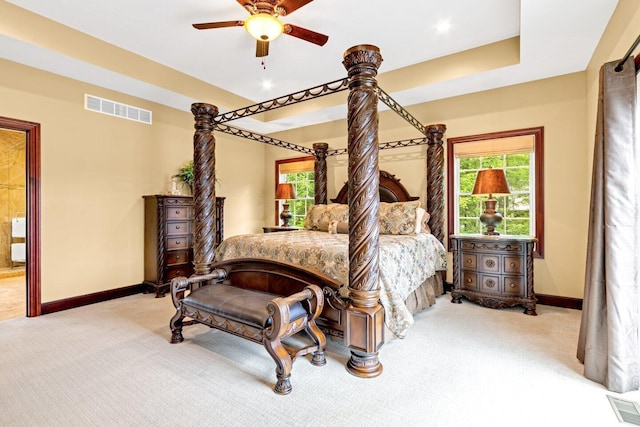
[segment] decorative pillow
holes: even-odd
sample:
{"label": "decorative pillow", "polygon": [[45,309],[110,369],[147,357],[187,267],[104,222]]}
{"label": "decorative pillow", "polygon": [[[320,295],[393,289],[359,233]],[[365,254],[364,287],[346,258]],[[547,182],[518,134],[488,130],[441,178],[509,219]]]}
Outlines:
{"label": "decorative pillow", "polygon": [[349,226],[348,222],[343,222],[335,220],[329,222],[328,231],[331,234],[348,234],[349,230]]}
{"label": "decorative pillow", "polygon": [[414,201],[410,202],[405,202],[389,203],[381,202],[379,209],[380,234],[416,234],[417,227],[421,224],[417,219],[419,205],[419,201]]}
{"label": "decorative pillow", "polygon": [[431,233],[430,226],[429,228],[428,222],[430,218],[430,214],[420,207],[417,208],[416,215],[416,227],[415,234],[422,233]]}
{"label": "decorative pillow", "polygon": [[334,220],[341,222],[348,222],[349,215],[348,210],[348,205],[335,203],[324,205],[322,204],[309,206],[305,220],[305,229],[323,231],[328,231],[329,223]]}

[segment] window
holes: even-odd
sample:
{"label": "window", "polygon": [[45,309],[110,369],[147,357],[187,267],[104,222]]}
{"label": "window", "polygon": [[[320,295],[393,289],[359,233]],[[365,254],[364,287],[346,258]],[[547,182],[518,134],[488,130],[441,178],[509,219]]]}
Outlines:
{"label": "window", "polygon": [[[309,157],[297,158],[276,161],[276,185],[279,183],[292,183],[296,194],[296,199],[287,201],[290,205],[289,209],[292,215],[290,225],[298,227],[303,227],[307,211],[309,206],[314,204],[315,198],[314,163],[314,156]],[[276,201],[275,220],[276,224],[280,224],[279,216],[282,209],[282,205],[283,201]]]}
{"label": "window", "polygon": [[536,257],[542,257],[544,247],[543,230],[543,127],[453,138],[448,138],[448,230],[449,234],[475,234],[483,232],[483,226],[478,219],[484,210],[485,197],[471,195],[478,170],[489,168],[504,168],[511,194],[497,197],[497,209],[503,216],[503,221],[495,228],[500,234],[519,235],[534,235],[538,240],[535,253]]}

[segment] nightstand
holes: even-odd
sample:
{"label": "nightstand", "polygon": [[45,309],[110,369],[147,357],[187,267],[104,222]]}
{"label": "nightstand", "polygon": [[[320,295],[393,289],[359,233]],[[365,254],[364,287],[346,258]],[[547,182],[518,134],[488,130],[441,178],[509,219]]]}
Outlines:
{"label": "nightstand", "polygon": [[289,231],[293,231],[301,229],[297,227],[287,226],[266,226],[264,227],[263,228],[263,232],[266,233],[276,232]]}
{"label": "nightstand", "polygon": [[534,291],[533,272],[533,252],[536,239],[528,236],[512,236],[506,235],[491,236],[477,235],[451,235],[451,240],[453,252],[453,278],[452,303],[461,303],[461,296],[484,306],[494,308],[512,307],[520,304],[525,307],[524,313],[528,315],[536,315],[536,299]]}

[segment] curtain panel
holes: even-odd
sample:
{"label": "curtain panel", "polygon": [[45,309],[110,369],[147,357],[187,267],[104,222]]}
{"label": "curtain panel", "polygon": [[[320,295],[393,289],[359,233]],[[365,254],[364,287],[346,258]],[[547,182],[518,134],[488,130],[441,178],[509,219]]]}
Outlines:
{"label": "curtain panel", "polygon": [[640,148],[636,139],[636,74],[634,58],[629,58],[620,72],[614,71],[617,61],[605,64],[601,69],[593,168],[583,310],[578,345],[577,356],[584,365],[584,376],[604,385],[610,390],[620,393],[638,389],[640,385],[639,293],[640,269],[640,232],[638,228],[640,212]]}

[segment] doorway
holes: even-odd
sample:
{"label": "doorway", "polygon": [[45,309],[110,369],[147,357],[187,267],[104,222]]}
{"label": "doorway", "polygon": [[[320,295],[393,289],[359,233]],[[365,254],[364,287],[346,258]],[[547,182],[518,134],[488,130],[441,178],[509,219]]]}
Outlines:
{"label": "doorway", "polygon": [[26,258],[26,177],[26,136],[25,132],[0,128],[0,321],[25,316],[26,298],[26,274],[25,270]]}
{"label": "doorway", "polygon": [[[9,213],[11,220],[15,218],[23,218],[23,224],[16,220],[17,232],[10,231],[6,243],[25,243],[23,247],[18,246],[14,247],[14,253],[11,257],[11,267],[22,265],[26,274],[26,316],[31,317],[41,315],[40,248],[40,124],[10,118],[0,117],[0,130],[6,130],[11,135],[19,134],[23,139],[25,147],[24,154],[24,174],[23,181],[25,198],[23,211],[18,204],[14,212]],[[24,226],[23,234],[19,233],[22,226]],[[14,225],[12,221],[11,229]]]}

